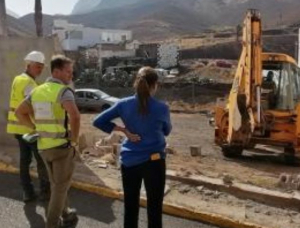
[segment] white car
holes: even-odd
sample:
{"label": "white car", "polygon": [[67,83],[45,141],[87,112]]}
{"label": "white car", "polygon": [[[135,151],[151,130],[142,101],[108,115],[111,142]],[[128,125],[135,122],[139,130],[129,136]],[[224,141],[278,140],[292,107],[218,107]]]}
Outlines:
{"label": "white car", "polygon": [[75,92],[75,100],[77,105],[80,110],[92,110],[101,111],[105,110],[109,108],[120,100],[120,99],[109,95],[102,91],[98,89],[76,89]]}
{"label": "white car", "polygon": [[179,70],[176,68],[170,70],[170,75],[175,75],[175,76],[179,75]]}

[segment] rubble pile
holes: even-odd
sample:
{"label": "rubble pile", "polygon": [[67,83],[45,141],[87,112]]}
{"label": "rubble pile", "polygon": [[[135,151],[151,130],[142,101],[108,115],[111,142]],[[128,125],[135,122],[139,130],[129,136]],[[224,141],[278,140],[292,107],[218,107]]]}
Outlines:
{"label": "rubble pile", "polygon": [[[98,168],[106,168],[110,165],[115,166],[119,166],[119,155],[121,148],[121,143],[126,138],[122,135],[113,133],[112,134],[99,140],[91,140],[88,142],[86,134],[82,134],[79,139],[79,151],[82,155],[82,160],[93,167]],[[165,152],[168,154],[173,155],[177,154],[177,150],[169,145],[167,145]]]}
{"label": "rubble pile", "polygon": [[[124,140],[124,136],[114,133],[112,133],[112,134],[104,138],[103,138],[92,144],[88,144],[86,139],[86,135],[84,134],[80,136],[79,143],[79,150],[81,153],[84,161],[90,165],[94,167],[103,168],[107,168],[109,164],[110,165],[114,165],[114,166],[118,165],[118,160],[120,149],[120,145],[123,140]],[[88,146],[91,145],[93,146]]]}
{"label": "rubble pile", "polygon": [[101,79],[102,86],[111,87],[131,87],[133,83],[134,79],[133,75],[132,74],[128,74],[126,71],[120,70],[118,70],[114,72],[109,72],[104,74]]}
{"label": "rubble pile", "polygon": [[193,83],[201,85],[220,83],[232,83],[233,78],[234,78],[236,62],[234,61],[227,61],[217,60],[215,61],[203,59],[199,59],[197,60],[187,60],[180,62],[181,65],[188,69],[185,74],[178,78],[178,82],[185,83]]}
{"label": "rubble pile", "polygon": [[278,186],[286,190],[300,190],[300,175],[292,174],[282,173],[279,177],[279,179]]}

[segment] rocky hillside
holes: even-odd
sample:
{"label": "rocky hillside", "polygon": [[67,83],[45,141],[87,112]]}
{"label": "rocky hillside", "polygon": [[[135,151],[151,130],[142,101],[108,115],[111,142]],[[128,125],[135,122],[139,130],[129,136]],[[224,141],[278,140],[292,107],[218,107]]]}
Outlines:
{"label": "rocky hillside", "polygon": [[[145,40],[162,39],[177,36],[197,34],[206,29],[213,29],[217,30],[226,26],[233,27],[242,22],[244,14],[248,8],[257,8],[262,12],[263,24],[265,28],[279,27],[277,25],[289,25],[300,21],[300,16],[299,12],[300,4],[300,0],[183,0],[97,0],[93,1],[89,0],[80,0],[74,9],[74,13],[80,13],[77,9],[81,8],[89,11],[89,13],[78,15],[71,15],[65,18],[72,23],[81,23],[87,26],[106,28],[121,28],[134,30],[133,31],[136,38]],[[28,15],[20,19],[29,26],[32,25],[32,15]],[[89,2],[98,3],[97,6],[90,7]],[[53,20],[53,17],[48,17],[46,24],[51,24],[48,20]],[[46,28],[45,31],[50,30]]]}
{"label": "rocky hillside", "polygon": [[35,35],[35,28],[29,27],[22,22],[17,19],[14,17],[7,15],[7,19],[9,35],[12,36],[30,37],[36,36]]}
{"label": "rocky hillside", "polygon": [[95,10],[95,6],[96,7],[100,4],[102,0],[79,0],[74,7],[71,14],[75,14],[74,15],[78,14],[82,14],[91,12]]}
{"label": "rocky hillside", "polygon": [[142,0],[112,0],[108,1],[104,0],[79,0],[75,6],[72,12],[72,14],[83,14],[89,12],[97,11],[101,10],[114,8],[118,8],[139,3]]}
{"label": "rocky hillside", "polygon": [[6,9],[6,13],[11,16],[15,18],[19,18],[20,16],[14,12],[8,9]]}

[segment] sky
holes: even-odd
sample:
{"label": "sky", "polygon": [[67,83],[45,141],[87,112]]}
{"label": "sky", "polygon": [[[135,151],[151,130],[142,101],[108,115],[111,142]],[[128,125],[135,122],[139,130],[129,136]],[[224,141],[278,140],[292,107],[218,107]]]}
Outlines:
{"label": "sky", "polygon": [[[70,14],[74,6],[77,2],[79,0],[42,0],[42,6],[44,15],[45,14],[52,14],[50,15],[57,14]],[[35,0],[6,0],[6,7],[20,16],[23,16],[34,11],[34,4]]]}

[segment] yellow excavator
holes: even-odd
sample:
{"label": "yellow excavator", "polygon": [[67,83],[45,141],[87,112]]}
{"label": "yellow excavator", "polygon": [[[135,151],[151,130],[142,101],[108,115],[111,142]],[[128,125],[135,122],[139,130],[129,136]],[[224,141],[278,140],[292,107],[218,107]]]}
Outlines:
{"label": "yellow excavator", "polygon": [[285,54],[279,53],[262,53],[262,40],[261,17],[259,11],[251,9],[247,11],[243,26],[242,51],[238,64],[237,69],[228,100],[226,101],[219,100],[215,108],[215,143],[221,147],[224,156],[229,157],[240,156],[244,149],[252,148],[256,145],[280,146],[284,148],[284,156],[287,163],[293,163],[295,160],[295,154],[300,151],[300,71],[295,60],[291,57]]}

